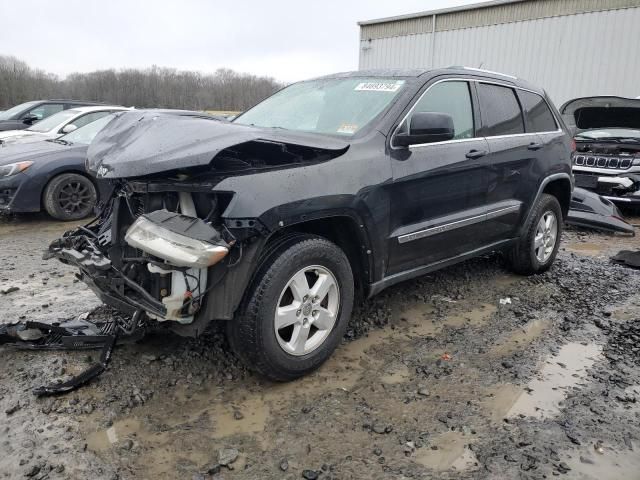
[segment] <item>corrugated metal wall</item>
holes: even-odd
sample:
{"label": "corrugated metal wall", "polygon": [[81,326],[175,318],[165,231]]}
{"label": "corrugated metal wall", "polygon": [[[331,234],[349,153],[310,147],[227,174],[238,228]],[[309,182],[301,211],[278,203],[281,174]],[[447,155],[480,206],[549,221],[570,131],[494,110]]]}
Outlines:
{"label": "corrugated metal wall", "polygon": [[[432,48],[432,33],[419,33],[360,41],[360,68],[405,67],[430,68],[432,64],[436,67],[463,65],[498,71],[515,75],[545,88],[558,105],[569,99],[581,96],[611,94],[633,97],[640,95],[640,7],[539,18],[530,20],[450,30],[436,30],[435,43]],[[559,3],[575,4],[576,0],[553,0]],[[431,17],[424,17],[425,23],[431,22]],[[610,3],[603,0],[600,5]]]}

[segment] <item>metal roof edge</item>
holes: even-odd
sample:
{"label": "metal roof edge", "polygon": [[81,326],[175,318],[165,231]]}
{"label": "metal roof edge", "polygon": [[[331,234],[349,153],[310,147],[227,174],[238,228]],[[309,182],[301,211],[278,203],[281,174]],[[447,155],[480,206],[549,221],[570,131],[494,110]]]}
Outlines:
{"label": "metal roof edge", "polygon": [[416,18],[426,17],[434,15],[440,15],[462,11],[472,10],[508,4],[525,2],[530,0],[490,0],[488,1],[478,2],[460,6],[419,12],[411,14],[406,14],[362,21],[358,21],[357,25],[361,26],[377,24],[409,19]]}

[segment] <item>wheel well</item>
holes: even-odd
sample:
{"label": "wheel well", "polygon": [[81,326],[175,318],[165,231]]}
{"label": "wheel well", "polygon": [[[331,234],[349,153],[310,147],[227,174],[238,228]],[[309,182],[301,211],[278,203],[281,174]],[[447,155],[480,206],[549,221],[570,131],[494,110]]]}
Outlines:
{"label": "wheel well", "polygon": [[269,240],[268,244],[292,233],[301,233],[317,235],[331,241],[341,248],[349,260],[354,276],[356,291],[360,294],[364,293],[370,279],[371,270],[368,251],[370,251],[364,231],[353,218],[346,216],[331,217],[308,221],[290,226],[279,231]]}
{"label": "wheel well", "polygon": [[100,200],[100,190],[93,178],[83,171],[77,170],[63,170],[65,171],[58,172],[49,178],[43,187],[41,192],[40,199],[40,203],[41,209],[44,209],[44,196],[49,185],[54,179],[61,175],[68,174],[76,174],[84,177],[88,179],[93,185],[96,191],[97,201],[98,203]]}
{"label": "wheel well", "polygon": [[567,179],[560,179],[549,182],[544,188],[543,192],[552,195],[557,198],[562,210],[563,218],[566,219],[570,207],[571,197],[571,182]]}

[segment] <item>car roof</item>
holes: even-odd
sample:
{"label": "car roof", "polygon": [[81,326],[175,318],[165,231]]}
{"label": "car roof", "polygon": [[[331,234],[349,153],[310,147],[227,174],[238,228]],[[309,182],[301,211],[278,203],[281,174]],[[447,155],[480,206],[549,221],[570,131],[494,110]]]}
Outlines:
{"label": "car roof", "polygon": [[53,102],[57,103],[61,102],[73,104],[84,105],[105,105],[105,102],[93,101],[76,100],[70,99],[47,99],[43,100],[38,100],[34,102],[47,103],[53,103]]}
{"label": "car roof", "polygon": [[119,111],[128,110],[132,109],[128,107],[117,106],[111,105],[101,105],[97,106],[80,106],[71,108],[65,111],[74,111],[80,113],[87,113],[99,111],[110,110]]}
{"label": "car roof", "polygon": [[455,74],[463,76],[470,76],[476,78],[484,78],[535,91],[541,94],[544,93],[542,89],[512,75],[493,71],[463,66],[450,66],[450,67],[431,69],[398,69],[394,68],[386,69],[374,69],[344,72],[318,77],[313,80],[321,79],[359,77],[383,77],[416,78],[428,75],[432,77],[440,75],[450,75]]}

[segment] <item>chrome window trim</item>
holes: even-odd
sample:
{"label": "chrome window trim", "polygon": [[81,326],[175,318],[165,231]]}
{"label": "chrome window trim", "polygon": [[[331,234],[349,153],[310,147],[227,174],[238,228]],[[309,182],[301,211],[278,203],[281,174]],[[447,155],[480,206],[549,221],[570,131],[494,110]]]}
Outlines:
{"label": "chrome window trim", "polygon": [[559,127],[560,123],[552,109],[545,98],[537,92],[526,88],[496,81],[490,80],[466,78],[462,77],[451,77],[436,81],[425,90],[413,104],[410,109],[394,129],[391,135],[389,146],[393,150],[402,150],[405,148],[396,146],[392,142],[399,129],[407,119],[413,112],[417,105],[426,94],[436,85],[446,82],[469,82],[482,83],[495,85],[525,91],[540,96],[545,102],[558,126],[556,130],[552,131],[536,132],[527,132],[520,134],[503,135],[493,136],[478,136],[466,139],[458,139],[408,146],[409,149],[433,145],[440,145],[452,143],[458,143],[462,141],[478,140],[496,138],[505,138],[529,135],[537,135],[562,133],[564,131]]}
{"label": "chrome window trim", "polygon": [[431,236],[457,229],[485,221],[520,210],[521,205],[514,205],[507,207],[501,208],[490,212],[460,220],[419,230],[418,231],[402,235],[398,237],[398,243],[402,244]]}

